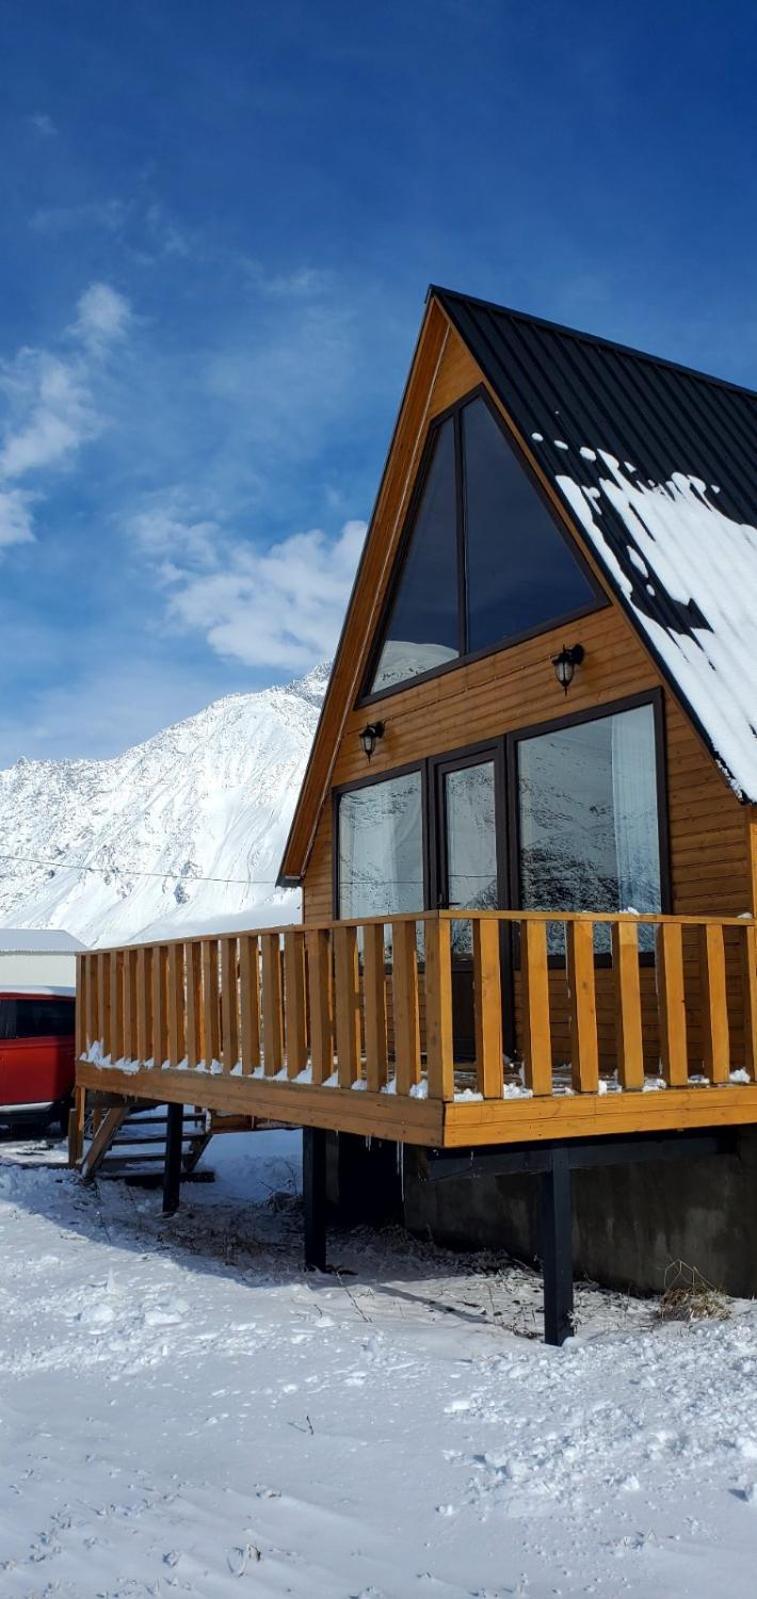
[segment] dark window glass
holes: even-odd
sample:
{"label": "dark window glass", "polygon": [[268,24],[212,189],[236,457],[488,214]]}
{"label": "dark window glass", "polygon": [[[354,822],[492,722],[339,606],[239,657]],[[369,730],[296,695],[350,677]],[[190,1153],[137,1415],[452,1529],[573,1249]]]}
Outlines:
{"label": "dark window glass", "polygon": [[348,918],[421,911],[424,903],[421,777],[414,772],[341,795],[339,806],[338,846],[339,850],[339,916]]}
{"label": "dark window glass", "polygon": [[16,1036],[20,1038],[59,1036],[71,1036],[74,1031],[74,1001],[42,998],[17,999],[16,1006]]}
{"label": "dark window glass", "polygon": [[400,571],[398,588],[390,613],[377,668],[371,687],[372,693],[456,659],[459,653],[457,529],[455,478],[454,424],[451,418],[439,428],[406,557]]}
{"label": "dark window glass", "polygon": [[[652,706],[644,706],[520,741],[517,745],[521,904],[523,908],[605,912],[633,910],[653,914],[661,911],[661,886],[654,716]],[[653,928],[640,927],[640,948],[653,947]],[[551,948],[562,948],[562,930],[550,929]],[[595,933],[597,949],[609,949],[609,933]]]}
{"label": "dark window glass", "polygon": [[539,627],[591,603],[596,595],[561,535],[529,477],[483,399],[476,399],[462,409],[466,507],[469,651],[474,652]]}
{"label": "dark window glass", "polygon": [[0,999],[0,1040],[16,1037],[16,1001],[12,999]]}

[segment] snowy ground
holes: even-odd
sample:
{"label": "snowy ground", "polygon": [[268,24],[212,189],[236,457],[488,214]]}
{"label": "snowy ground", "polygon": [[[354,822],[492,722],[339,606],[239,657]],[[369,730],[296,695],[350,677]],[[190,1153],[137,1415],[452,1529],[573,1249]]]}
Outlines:
{"label": "snowy ground", "polygon": [[297,1141],[291,1134],[218,1139],[205,1156],[218,1172],[215,1185],[189,1187],[181,1214],[163,1222],[157,1196],[110,1182],[86,1191],[63,1167],[61,1148],[0,1143],[0,1599],[114,1599],[293,1595],[295,1599],[489,1599],[585,1594],[754,1596],[757,1553],[757,1311],[740,1306],[727,1324],[656,1326],[653,1307],[585,1289],[579,1297],[580,1334],[560,1351],[545,1349],[532,1335],[538,1324],[538,1281],[528,1273],[437,1253],[397,1234],[337,1236],[330,1245],[340,1276],[305,1276],[300,1268]]}

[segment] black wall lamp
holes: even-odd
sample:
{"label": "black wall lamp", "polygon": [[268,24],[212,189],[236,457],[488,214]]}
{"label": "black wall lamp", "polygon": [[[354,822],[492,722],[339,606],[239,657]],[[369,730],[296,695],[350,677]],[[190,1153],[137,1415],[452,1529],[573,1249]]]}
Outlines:
{"label": "black wall lamp", "polygon": [[359,737],[369,763],[378,742],[384,735],[385,724],[381,721],[367,724],[360,732]]}
{"label": "black wall lamp", "polygon": [[564,646],[558,655],[552,658],[552,663],[558,683],[561,685],[566,695],[573,679],[576,668],[581,665],[585,657],[585,651],[582,645],[577,644],[569,648]]}

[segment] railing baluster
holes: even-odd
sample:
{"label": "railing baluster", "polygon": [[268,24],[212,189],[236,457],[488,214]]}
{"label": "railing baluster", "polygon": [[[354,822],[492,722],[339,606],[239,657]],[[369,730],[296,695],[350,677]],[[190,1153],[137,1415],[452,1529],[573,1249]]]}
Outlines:
{"label": "railing baluster", "polygon": [[754,925],[746,924],[740,934],[740,943],[744,1040],[744,1051],[743,1066],[752,1080],[757,1079],[757,937]]}
{"label": "railing baluster", "polygon": [[111,955],[109,985],[110,983],[110,1005],[111,1059],[114,1064],[123,1058],[123,963],[124,959],[122,950],[114,950]]}
{"label": "railing baluster", "polygon": [[576,1092],[598,1093],[599,1068],[594,959],[593,924],[587,919],[567,923],[567,965],[570,994],[572,1086]]}
{"label": "railing baluster", "polygon": [[499,924],[495,920],[478,920],[473,921],[473,985],[477,1086],[485,1099],[502,1097],[503,1081],[502,1012]]}
{"label": "railing baluster", "polygon": [[90,1050],[96,1041],[96,977],[95,956],[90,954],[84,957],[86,978],[85,982],[85,1025],[86,1049]]}
{"label": "railing baluster", "polygon": [[96,956],[97,964],[97,995],[98,1017],[98,1033],[104,1055],[110,1055],[110,1035],[109,1020],[110,998],[110,974],[109,970],[110,962],[108,953],[104,951],[99,951]]}
{"label": "railing baluster", "polygon": [[237,941],[235,937],[225,937],[220,940],[221,970],[221,1023],[220,1056],[224,1074],[229,1074],[237,1064],[239,1057],[239,1026],[238,1003],[237,962]]}
{"label": "railing baluster", "polygon": [[447,1101],[454,1099],[454,1059],[451,942],[451,922],[444,918],[424,924],[427,1070],[429,1098]]}
{"label": "railing baluster", "polygon": [[152,971],[152,1056],[156,1068],[161,1068],[168,1057],[167,988],[167,949],[165,945],[160,945],[153,950]]}
{"label": "railing baluster", "polygon": [[657,981],[662,1072],[666,1083],[672,1087],[688,1085],[687,1030],[683,963],[682,932],[679,923],[659,923],[657,935]]}
{"label": "railing baluster", "polygon": [[203,984],[204,1058],[206,1069],[210,1070],[214,1062],[219,1062],[220,1048],[219,983],[218,940],[214,938],[208,938],[201,941]]}
{"label": "railing baluster", "polygon": [[202,1033],[202,971],[201,946],[196,942],[188,941],[185,946],[186,984],[186,1049],[189,1068],[195,1069],[203,1056]]}
{"label": "railing baluster", "polygon": [[260,1066],[260,987],[258,941],[254,935],[242,934],[239,941],[241,1031],[241,1058],[243,1075],[249,1075]]}
{"label": "railing baluster", "polygon": [[391,922],[393,952],[392,975],[396,1090],[398,1094],[408,1094],[411,1087],[419,1083],[421,1078],[420,1037],[416,922],[412,920],[405,922]]}
{"label": "railing baluster", "polygon": [[712,1083],[728,1082],[730,1066],[730,1057],[724,938],[722,926],[707,922],[699,928],[700,1003],[702,1012],[703,1071]]}
{"label": "railing baluster", "polygon": [[283,1022],[281,980],[280,940],[278,934],[263,934],[261,938],[262,956],[262,1019],[264,1050],[264,1070],[266,1076],[275,1076],[283,1065]]}
{"label": "railing baluster", "polygon": [[86,956],[82,954],[76,954],[76,994],[75,1017],[75,1057],[78,1062],[86,1051],[85,1011],[86,1007]]}
{"label": "railing baluster", "polygon": [[305,952],[304,935],[299,932],[290,932],[284,936],[286,1046],[287,1072],[290,1079],[295,1077],[307,1066],[305,963]]}
{"label": "railing baluster", "polygon": [[331,1000],[331,945],[328,931],[318,928],[306,930],[308,989],[310,1016],[311,1050],[311,1076],[313,1084],[322,1085],[333,1072],[332,1011]]}
{"label": "railing baluster", "polygon": [[552,1090],[552,1060],[547,930],[547,923],[527,920],[522,921],[521,950],[524,1072],[526,1085],[534,1095],[549,1095]]}
{"label": "railing baluster", "polygon": [[153,1034],[152,1027],[153,1005],[152,974],[155,951],[149,947],[140,947],[136,953],[136,993],[133,1026],[136,1058],[144,1063],[153,1058]]}
{"label": "railing baluster", "polygon": [[184,945],[174,941],[168,946],[167,997],[167,1024],[168,1058],[172,1067],[179,1067],[186,1057],[185,1033],[185,998]]}
{"label": "railing baluster", "polygon": [[626,1090],[638,1090],[644,1087],[644,1065],[639,957],[637,929],[633,923],[618,922],[612,924],[612,956],[615,998],[615,1029],[618,1076],[621,1086]]}
{"label": "railing baluster", "polygon": [[363,976],[366,1076],[368,1091],[379,1092],[387,1082],[388,1072],[386,998],[385,957],[385,931],[383,923],[364,927]]}
{"label": "railing baluster", "polygon": [[139,1055],[138,1044],[138,983],[137,950],[128,947],[124,952],[124,1056],[130,1060],[147,1058]]}
{"label": "railing baluster", "polygon": [[356,927],[338,927],[334,931],[335,983],[334,1003],[338,1081],[340,1088],[350,1088],[359,1075],[360,1061],[360,1023],[358,953]]}

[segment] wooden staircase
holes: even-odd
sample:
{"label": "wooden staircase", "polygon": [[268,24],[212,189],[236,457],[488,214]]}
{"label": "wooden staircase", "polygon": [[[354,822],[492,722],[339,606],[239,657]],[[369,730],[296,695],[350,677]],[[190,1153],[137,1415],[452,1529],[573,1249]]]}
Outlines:
{"label": "wooden staircase", "polygon": [[[160,1183],[165,1168],[168,1125],[168,1111],[165,1105],[135,1106],[123,1102],[99,1107],[96,1101],[85,1112],[80,1154],[75,1164],[83,1180],[91,1181],[96,1177]],[[213,1135],[210,1116],[206,1112],[187,1106],[184,1110],[181,1147],[181,1178],[185,1179],[194,1175],[201,1156]]]}

